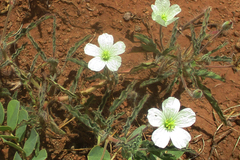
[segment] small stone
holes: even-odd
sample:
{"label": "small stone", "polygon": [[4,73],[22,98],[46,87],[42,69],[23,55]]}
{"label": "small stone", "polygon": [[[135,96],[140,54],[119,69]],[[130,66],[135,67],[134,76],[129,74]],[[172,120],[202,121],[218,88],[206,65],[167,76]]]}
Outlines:
{"label": "small stone", "polygon": [[237,31],[235,31],[234,34],[235,35],[233,36],[240,37],[240,33]]}
{"label": "small stone", "polygon": [[240,50],[240,42],[237,42],[235,46],[237,50]]}
{"label": "small stone", "polygon": [[128,11],[129,12],[125,12],[123,18],[125,21],[129,21],[132,17],[132,13]]}
{"label": "small stone", "polygon": [[52,28],[48,28],[46,29],[49,35],[50,33],[51,35],[52,29]]}
{"label": "small stone", "polygon": [[136,32],[140,32],[141,31],[141,27],[139,25],[135,25],[135,30]]}
{"label": "small stone", "polygon": [[69,39],[65,39],[64,42],[64,44],[68,44],[69,43]]}

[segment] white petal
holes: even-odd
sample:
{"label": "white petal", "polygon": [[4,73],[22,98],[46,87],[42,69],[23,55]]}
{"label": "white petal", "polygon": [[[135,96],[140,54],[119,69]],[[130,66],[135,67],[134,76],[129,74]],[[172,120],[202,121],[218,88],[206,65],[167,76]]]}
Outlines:
{"label": "white petal", "polygon": [[92,70],[93,71],[98,71],[102,70],[105,66],[106,65],[104,61],[99,57],[94,57],[96,58],[91,59],[88,64],[88,68]]}
{"label": "white petal", "polygon": [[153,133],[152,136],[152,140],[156,146],[157,146],[161,148],[165,148],[169,142],[170,138],[170,136],[169,132],[168,132],[163,128],[159,127],[161,128],[156,129]]}
{"label": "white petal", "polygon": [[169,98],[163,101],[162,106],[163,114],[164,112],[165,117],[169,118],[174,116],[177,115],[178,112],[180,108],[180,102],[177,98],[173,97],[169,97]]}
{"label": "white petal", "polygon": [[111,54],[115,55],[119,55],[125,52],[125,48],[126,48],[125,44],[121,41],[119,41],[113,45],[110,51]]}
{"label": "white petal", "polygon": [[114,56],[112,57],[108,60],[106,64],[109,70],[115,72],[113,71],[117,71],[121,65],[121,63],[122,61],[120,56]]}
{"label": "white petal", "polygon": [[112,35],[105,33],[104,33],[98,37],[98,41],[100,48],[104,50],[108,50],[112,47],[114,40]]}
{"label": "white petal", "polygon": [[170,1],[168,0],[156,0],[155,4],[160,11],[166,11],[170,6]]}
{"label": "white petal", "polygon": [[196,115],[193,111],[193,110],[189,108],[186,108],[184,109],[179,112],[178,113],[176,117],[175,118],[175,122],[176,126],[181,127],[181,128],[188,127],[192,125],[196,122]]}
{"label": "white petal", "polygon": [[169,8],[169,9],[166,14],[167,15],[167,19],[171,20],[173,18],[182,11],[181,10],[181,9],[179,5],[175,4],[173,5]]}
{"label": "white petal", "polygon": [[155,22],[156,19],[156,16],[159,15],[161,15],[162,12],[160,12],[156,5],[151,5],[152,10],[153,10],[152,14],[152,18]]}
{"label": "white petal", "polygon": [[84,47],[84,50],[85,54],[92,56],[100,56],[101,50],[100,48],[93,44],[89,43],[85,45],[87,46]]}
{"label": "white petal", "polygon": [[156,108],[152,108],[148,110],[148,114],[147,117],[150,124],[154,127],[158,127],[163,126],[164,120],[165,119],[163,113],[163,112]]}
{"label": "white petal", "polygon": [[174,146],[180,149],[186,147],[189,142],[191,139],[191,137],[189,133],[183,129],[178,127],[176,127],[175,126],[174,131],[171,132],[170,137]]}
{"label": "white petal", "polygon": [[167,20],[165,24],[166,24],[166,26],[177,20],[179,17],[176,17],[170,20]]}
{"label": "white petal", "polygon": [[[166,23],[165,22],[161,17],[161,15],[157,15],[155,18],[155,19],[156,20],[152,19],[161,25],[165,27],[167,27]],[[153,19],[153,14],[152,17]]]}

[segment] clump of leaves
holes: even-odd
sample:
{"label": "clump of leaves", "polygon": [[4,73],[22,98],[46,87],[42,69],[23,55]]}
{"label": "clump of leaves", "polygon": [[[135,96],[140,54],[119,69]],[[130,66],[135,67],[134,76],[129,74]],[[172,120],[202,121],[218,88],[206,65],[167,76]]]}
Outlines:
{"label": "clump of leaves", "polygon": [[[40,150],[40,138],[38,133],[35,128],[28,128],[27,126],[29,123],[30,119],[28,113],[24,108],[20,106],[20,102],[16,100],[12,100],[8,103],[7,108],[7,115],[6,113],[7,121],[6,125],[2,125],[4,122],[5,112],[2,104],[0,102],[0,137],[3,141],[3,142],[16,149],[17,151],[14,156],[14,160],[25,160],[29,157],[32,157],[33,160],[43,160],[47,158],[47,151],[44,149]],[[33,153],[34,149],[35,151],[33,155]]]}

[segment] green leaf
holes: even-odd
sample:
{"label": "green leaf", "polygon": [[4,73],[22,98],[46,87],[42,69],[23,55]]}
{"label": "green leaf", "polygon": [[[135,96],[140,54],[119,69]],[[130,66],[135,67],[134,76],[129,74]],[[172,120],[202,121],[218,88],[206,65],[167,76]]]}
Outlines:
{"label": "green leaf", "polygon": [[[124,114],[124,112],[119,112],[118,114],[114,115],[110,115],[108,118],[106,122],[107,128],[105,129],[106,133],[106,137],[107,136],[109,135],[111,130],[112,130],[112,126],[113,122]],[[105,137],[104,139],[104,136],[102,140],[105,140],[107,138]]]}
{"label": "green leaf", "polygon": [[40,140],[40,136],[39,136],[36,143],[35,150],[35,156],[36,158],[39,154],[40,150],[40,142],[41,144]]}
{"label": "green leaf", "polygon": [[143,87],[154,83],[158,82],[167,78],[174,73],[171,72],[167,72],[161,75],[159,75],[155,78],[150,79],[145,81],[140,84],[140,87]]}
{"label": "green leaf", "polygon": [[39,98],[39,110],[42,110],[44,105],[47,91],[46,92],[47,88],[47,84],[46,80],[43,80],[42,83],[41,87],[40,87],[38,96]]}
{"label": "green leaf", "polygon": [[79,65],[85,68],[88,68],[88,65],[84,60],[80,60],[75,58],[67,58],[66,61],[70,61]]}
{"label": "green leaf", "polygon": [[210,89],[209,89],[200,82],[199,78],[197,78],[197,82],[199,87],[203,92],[204,95],[209,102],[217,113],[222,122],[226,125],[227,125],[227,123],[226,118],[225,118],[221,109],[218,104],[218,103],[212,95]]}
{"label": "green leaf", "polygon": [[147,62],[145,63],[141,63],[140,65],[133,67],[130,71],[131,74],[136,72],[140,70],[143,70],[157,67],[158,65],[154,62]]}
{"label": "green leaf", "polygon": [[15,37],[15,40],[7,44],[8,45],[12,44],[13,43],[14,43],[23,36],[38,25],[43,21],[47,19],[52,18],[53,16],[49,14],[47,14],[43,16],[36,21],[31,23],[25,28],[21,29],[20,32],[19,31]]}
{"label": "green leaf", "polygon": [[167,93],[171,91],[175,83],[177,82],[178,78],[178,73],[174,78],[170,84],[169,82],[168,88],[167,86],[166,93]]}
{"label": "green leaf", "polygon": [[26,153],[26,156],[32,155],[31,154],[33,151],[36,145],[37,140],[39,135],[38,134],[34,128],[32,128],[31,132],[29,137],[25,143],[23,149]]}
{"label": "green leaf", "polygon": [[159,148],[154,145],[152,141],[151,141],[146,140],[142,142],[142,146],[143,148],[147,148],[148,152],[150,152],[150,154],[152,154],[158,157],[163,160],[175,160],[179,158],[182,154],[186,152],[194,154],[196,154],[195,151],[194,151],[190,149],[178,149],[173,146],[169,146],[165,148]]}
{"label": "green leaf", "polygon": [[107,79],[106,76],[101,73],[97,72],[95,72],[95,74],[89,77],[86,77],[85,80],[89,81],[93,80],[100,79],[102,80]]}
{"label": "green leaf", "polygon": [[[96,146],[92,148],[88,155],[88,160],[100,160],[101,157],[103,153],[104,149],[105,148],[103,148],[99,146]],[[104,155],[103,160],[110,160],[111,158],[109,152],[106,150],[105,149],[105,154]]]}
{"label": "green leaf", "polygon": [[25,43],[19,48],[18,48],[14,54],[12,54],[11,59],[13,60],[19,55],[22,50],[24,50],[24,49],[27,44],[27,42]]}
{"label": "green leaf", "polygon": [[176,158],[177,159],[181,157],[184,153],[184,151],[178,150],[171,150],[166,152],[169,154],[171,154],[175,156]]}
{"label": "green leaf", "polygon": [[11,95],[11,94],[7,88],[0,88],[0,97],[6,97]]}
{"label": "green leaf", "polygon": [[208,22],[210,14],[211,8],[209,7],[205,10],[204,17],[201,29],[197,40],[198,45],[199,49],[200,49],[202,42],[205,38],[206,34],[206,30],[208,26]]}
{"label": "green leaf", "polygon": [[207,78],[211,78],[223,81],[225,81],[222,77],[215,73],[211,71],[209,71],[206,69],[198,69],[200,70],[195,70],[195,73],[194,74],[203,78],[204,80],[207,76]]}
{"label": "green leaf", "polygon": [[14,140],[18,140],[18,137],[14,136],[4,135],[0,135],[1,138]]}
{"label": "green leaf", "polygon": [[73,82],[72,86],[70,87],[70,91],[74,93],[75,93],[77,86],[80,76],[84,69],[83,67],[80,67],[78,70]]}
{"label": "green leaf", "polygon": [[5,114],[5,113],[2,103],[0,101],[0,124],[1,126],[4,120]]}
{"label": "green leaf", "polygon": [[214,56],[216,57],[210,57],[211,61],[219,61],[228,62],[232,62],[232,58],[231,57],[221,56],[222,57],[218,56]]}
{"label": "green leaf", "polygon": [[34,72],[32,71],[36,68],[34,68],[36,64],[38,58],[40,54],[41,53],[37,53],[34,57],[34,60],[33,58],[32,62],[30,69],[30,72]]}
{"label": "green leaf", "polygon": [[132,83],[128,85],[127,89],[121,92],[121,94],[119,98],[115,100],[114,101],[112,105],[109,109],[110,112],[113,112],[122,102],[123,104],[123,101],[127,98],[128,94],[132,92],[134,85],[135,87],[136,81],[133,81]]}
{"label": "green leaf", "polygon": [[78,109],[73,108],[71,105],[65,105],[65,106],[70,113],[80,121],[90,128],[96,133],[98,133],[100,130],[100,128],[97,123],[90,118],[87,114],[81,114]]}
{"label": "green leaf", "polygon": [[0,131],[8,131],[6,130],[12,131],[12,128],[8,126],[0,126]]}
{"label": "green leaf", "polygon": [[25,109],[21,109],[19,112],[18,124],[19,124],[23,121],[21,120],[24,120],[28,121],[28,113]]}
{"label": "green leaf", "polygon": [[25,152],[21,147],[10,141],[8,141],[3,138],[2,137],[3,142],[7,144],[12,147],[13,147],[25,155]]}
{"label": "green leaf", "polygon": [[38,156],[32,158],[34,159],[31,160],[45,160],[47,157],[47,151],[44,149],[43,149],[39,152]]}
{"label": "green leaf", "polygon": [[12,100],[8,103],[7,110],[7,125],[12,128],[13,131],[16,128],[18,120],[19,112],[20,102],[16,100]]}
{"label": "green leaf", "polygon": [[140,40],[142,44],[141,45],[143,49],[149,52],[152,52],[158,54],[156,55],[160,55],[161,54],[159,50],[158,50],[156,45],[153,41],[153,40],[146,36],[142,34],[136,34],[133,36]]}
{"label": "green leaf", "polygon": [[146,127],[146,125],[143,125],[139,127],[133,131],[130,135],[131,136],[128,136],[127,140],[130,142],[131,141],[137,136],[142,134],[143,131]]}
{"label": "green leaf", "polygon": [[193,24],[190,24],[191,36],[191,40],[193,44],[194,54],[197,55],[199,51],[197,44],[196,33],[195,33]]}
{"label": "green leaf", "polygon": [[117,72],[113,72],[113,74],[115,85],[119,83],[119,76]]}
{"label": "green leaf", "polygon": [[[170,47],[172,48],[168,48],[163,51],[162,55],[165,56],[173,50],[176,48],[174,47]],[[171,56],[173,56],[172,54]]]}
{"label": "green leaf", "polygon": [[92,36],[90,35],[85,36],[83,39],[82,39],[79,41],[75,43],[74,47],[71,47],[68,52],[67,54],[67,58],[70,58],[77,49],[87,40]]}
{"label": "green leaf", "polygon": [[4,62],[0,64],[0,69],[6,66],[11,63],[13,62],[9,60],[8,60],[4,61]]}
{"label": "green leaf", "polygon": [[150,95],[148,94],[146,94],[141,100],[138,105],[139,106],[134,107],[134,109],[130,117],[128,117],[126,123],[123,127],[123,133],[125,133],[125,135],[126,135],[131,125],[131,124],[133,121],[137,116],[139,112],[142,108],[145,103],[146,102]]}
{"label": "green leaf", "polygon": [[112,92],[111,91],[107,89],[103,97],[102,98],[101,104],[98,106],[98,111],[101,113],[102,112],[105,105],[106,105],[107,101],[110,96]]}
{"label": "green leaf", "polygon": [[18,142],[21,142],[24,138],[26,131],[26,129],[27,125],[25,124],[20,126],[16,129],[16,133],[15,134],[17,138],[18,136]]}
{"label": "green leaf", "polygon": [[45,62],[47,59],[47,58],[45,54],[34,39],[30,34],[31,33],[27,32],[27,36],[32,44],[38,52],[39,54],[40,52],[40,55]]}
{"label": "green leaf", "polygon": [[12,160],[22,160],[22,159],[18,153],[17,151],[14,156],[14,159]]}
{"label": "green leaf", "polygon": [[174,23],[174,26],[172,32],[172,36],[171,36],[169,48],[173,47],[174,46],[177,39],[177,36],[176,36],[178,32],[178,21],[177,19]]}

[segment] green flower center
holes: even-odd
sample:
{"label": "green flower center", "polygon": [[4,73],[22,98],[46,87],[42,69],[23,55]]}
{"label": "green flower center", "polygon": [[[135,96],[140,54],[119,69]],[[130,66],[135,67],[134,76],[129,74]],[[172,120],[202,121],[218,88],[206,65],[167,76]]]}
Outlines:
{"label": "green flower center", "polygon": [[104,61],[108,61],[110,59],[110,55],[108,51],[103,51],[102,56],[102,58]]}
{"label": "green flower center", "polygon": [[161,17],[166,23],[167,20],[167,15],[166,14],[162,14]]}
{"label": "green flower center", "polygon": [[165,128],[170,131],[172,131],[175,127],[175,120],[174,120],[171,118],[167,119],[166,119],[164,123]]}

